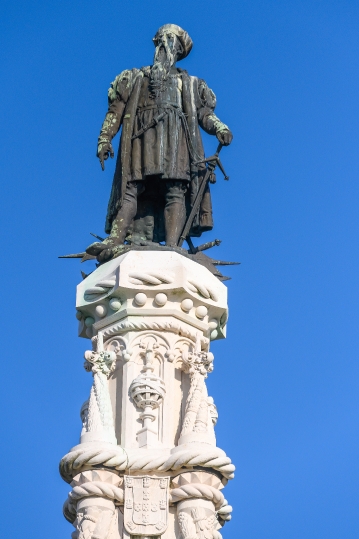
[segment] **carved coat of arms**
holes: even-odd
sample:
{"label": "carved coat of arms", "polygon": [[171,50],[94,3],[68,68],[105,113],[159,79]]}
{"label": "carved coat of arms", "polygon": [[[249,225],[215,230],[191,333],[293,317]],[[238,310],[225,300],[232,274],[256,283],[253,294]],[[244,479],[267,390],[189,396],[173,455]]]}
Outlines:
{"label": "carved coat of arms", "polygon": [[168,518],[169,498],[168,494],[169,488],[169,477],[157,478],[149,476],[125,476],[124,477],[125,488],[124,509],[124,524],[126,531],[132,535],[158,536],[163,534],[167,528],[168,524]]}

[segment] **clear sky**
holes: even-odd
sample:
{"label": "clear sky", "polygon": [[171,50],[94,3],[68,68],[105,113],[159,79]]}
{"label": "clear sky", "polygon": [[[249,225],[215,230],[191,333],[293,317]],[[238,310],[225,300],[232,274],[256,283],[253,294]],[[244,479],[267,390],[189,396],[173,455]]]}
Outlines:
{"label": "clear sky", "polygon": [[[217,115],[234,130],[233,144],[221,153],[230,182],[219,179],[213,190],[215,230],[204,237],[205,241],[220,237],[223,241],[215,256],[241,262],[241,266],[227,269],[230,313],[227,340],[214,343],[215,369],[207,381],[219,410],[218,441],[237,465],[236,478],[226,488],[226,497],[234,508],[233,520],[223,530],[224,539],[357,539],[359,531],[358,338],[359,74],[359,3],[354,0],[219,0],[145,1],[19,0],[2,4],[1,29],[1,217],[2,358],[0,402],[2,425],[1,455],[2,471],[0,536],[16,539],[64,539],[73,529],[62,516],[62,505],[70,488],[58,476],[58,461],[78,440],[80,429],[79,408],[90,392],[91,378],[83,369],[83,354],[90,344],[77,336],[75,313],[75,286],[92,264],[58,259],[58,255],[81,251],[91,242],[90,231],[102,235],[115,160],[102,172],[95,156],[97,136],[106,110],[108,85],[122,69],[151,64],[154,50],[151,39],[159,26],[170,21],[184,27],[194,40],[194,49],[180,66],[206,80],[218,97]],[[205,136],[207,155],[216,147],[216,139]]]}

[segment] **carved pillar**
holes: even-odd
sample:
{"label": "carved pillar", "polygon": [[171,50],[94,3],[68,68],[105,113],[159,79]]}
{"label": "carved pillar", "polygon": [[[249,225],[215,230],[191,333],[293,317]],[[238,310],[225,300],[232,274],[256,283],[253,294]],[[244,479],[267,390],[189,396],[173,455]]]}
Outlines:
{"label": "carved pillar", "polygon": [[94,347],[94,351],[86,351],[84,355],[85,359],[85,370],[93,373],[93,383],[90,394],[89,400],[85,402],[81,410],[83,419],[83,426],[80,439],[80,443],[99,441],[108,442],[117,445],[114,427],[114,422],[111,402],[108,385],[108,378],[115,367],[116,354],[110,351],[104,351],[102,341],[99,336],[92,339]]}
{"label": "carved pillar", "polygon": [[182,535],[184,539],[211,539],[220,527],[216,512],[221,508],[224,503],[224,497],[220,490],[225,486],[217,475],[201,471],[202,472],[186,472],[175,477],[172,481],[173,490],[171,491],[172,501],[177,503],[177,510],[178,520]]}
{"label": "carved pillar", "polygon": [[116,508],[121,502],[123,505],[123,490],[118,486],[122,484],[122,478],[112,472],[101,470],[92,470],[76,475],[71,483],[73,489],[64,505],[64,515],[75,527],[76,531],[72,533],[72,539],[85,539],[93,537],[97,539],[120,538],[122,532]]}
{"label": "carved pillar", "polygon": [[64,507],[64,514],[77,528],[73,539],[115,539],[119,537],[153,537],[195,539],[220,539],[219,529],[230,517],[231,509],[220,491],[233,476],[234,466],[224,452],[216,446],[214,428],[218,415],[213,399],[207,395],[206,378],[212,372],[214,358],[209,349],[210,341],[224,338],[227,319],[227,291],[225,286],[205,268],[177,253],[166,251],[132,251],[99,267],[77,287],[77,314],[80,337],[92,339],[93,351],[85,353],[85,368],[93,373],[94,380],[89,401],[84,403],[81,412],[83,425],[80,442],[60,461],[61,476],[74,487]]}

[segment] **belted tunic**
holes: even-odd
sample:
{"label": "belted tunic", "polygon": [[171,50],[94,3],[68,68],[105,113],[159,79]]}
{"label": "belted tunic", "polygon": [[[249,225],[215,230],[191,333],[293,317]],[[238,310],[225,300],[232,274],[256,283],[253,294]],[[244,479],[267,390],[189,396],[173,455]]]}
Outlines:
{"label": "belted tunic", "polygon": [[[158,98],[153,97],[149,85],[149,77],[144,77],[141,87],[136,114],[132,147],[131,172],[132,180],[142,180],[149,176],[158,175],[161,180],[173,179],[190,181],[190,157],[186,137],[185,124],[186,120],[182,108],[182,79],[181,74],[169,76],[164,90]],[[142,132],[140,136],[135,135]]]}

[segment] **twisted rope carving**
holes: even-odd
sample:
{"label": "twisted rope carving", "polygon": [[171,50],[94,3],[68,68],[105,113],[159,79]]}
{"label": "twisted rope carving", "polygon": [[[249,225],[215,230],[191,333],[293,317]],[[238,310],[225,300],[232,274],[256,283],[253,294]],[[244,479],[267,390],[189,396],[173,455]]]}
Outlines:
{"label": "twisted rope carving", "polygon": [[118,470],[123,470],[127,468],[128,458],[126,453],[121,447],[108,444],[106,448],[104,443],[100,445],[94,444],[89,445],[85,444],[81,444],[74,448],[66,455],[62,459],[60,463],[60,473],[64,480],[69,483],[71,482],[73,477],[85,466],[89,468],[97,465],[101,465]]}
{"label": "twisted rope carving", "polygon": [[68,497],[63,506],[63,513],[66,519],[71,523],[75,521],[77,513],[76,508],[77,502],[85,497],[96,496],[113,500],[117,504],[123,504],[124,500],[124,493],[123,489],[102,481],[91,481],[74,487],[72,491],[69,493]]}
{"label": "twisted rope carving", "polygon": [[226,522],[230,520],[232,518],[231,514],[233,510],[232,506],[229,505],[227,500],[225,498],[222,505],[218,510],[217,513],[217,517],[220,524],[223,527]]}
{"label": "twisted rope carving", "polygon": [[[86,497],[95,496],[111,499],[120,504],[124,504],[124,493],[123,489],[101,481],[92,481],[74,487],[70,493],[63,507],[63,512],[65,517],[69,522],[73,523],[76,517],[76,507],[77,501]],[[185,485],[171,490],[170,495],[170,502],[175,503],[183,499],[196,498],[205,498],[213,502],[218,515],[218,519],[223,527],[225,522],[231,519],[232,508],[224,498],[222,492],[215,487],[198,483]]]}
{"label": "twisted rope carving", "polygon": [[102,481],[91,481],[74,487],[72,491],[69,494],[69,498],[73,503],[85,497],[92,496],[98,496],[107,498],[112,499],[119,503],[123,503],[124,498],[124,494],[123,489]]}
{"label": "twisted rope carving", "polygon": [[63,506],[63,514],[67,521],[73,524],[76,518],[77,514],[76,507],[76,502],[74,505],[69,498],[67,498]]}
{"label": "twisted rope carving", "polygon": [[169,284],[173,282],[174,278],[173,274],[165,273],[158,270],[148,272],[133,272],[129,274],[128,279],[131,283],[138,285],[157,286],[155,285]]}
{"label": "twisted rope carving", "polygon": [[213,502],[215,506],[216,510],[219,510],[223,504],[224,500],[224,497],[220,490],[212,486],[202,484],[198,483],[199,484],[189,484],[176,488],[171,491],[171,501],[174,503],[180,500],[191,498],[205,498]]}
{"label": "twisted rope carving", "polygon": [[193,292],[207,299],[211,299],[215,302],[219,301],[218,300],[218,296],[216,292],[211,288],[207,285],[206,286],[199,282],[192,280],[188,279],[188,288]]}
{"label": "twisted rope carving", "polygon": [[82,468],[86,467],[91,468],[92,466],[101,465],[118,470],[143,471],[161,471],[178,470],[184,467],[191,468],[189,467],[200,466],[212,468],[217,470],[225,477],[229,479],[233,479],[235,467],[223,451],[215,447],[201,451],[197,449],[190,450],[186,449],[169,455],[167,451],[161,454],[148,452],[145,454],[133,451],[128,455],[121,447],[108,445],[105,449],[104,444],[98,445],[81,447],[81,444],[71,450],[68,454],[64,456],[60,463],[60,473],[64,480],[70,483],[72,479]]}
{"label": "twisted rope carving", "polygon": [[203,450],[199,453],[198,449],[179,451],[173,454],[164,453],[160,456],[150,455],[129,457],[128,466],[130,470],[142,471],[161,471],[178,470],[183,467],[188,467],[199,466],[210,467],[220,471],[223,475],[229,479],[233,477],[235,468],[230,459],[226,456],[224,452],[218,448],[214,447],[209,450]]}

